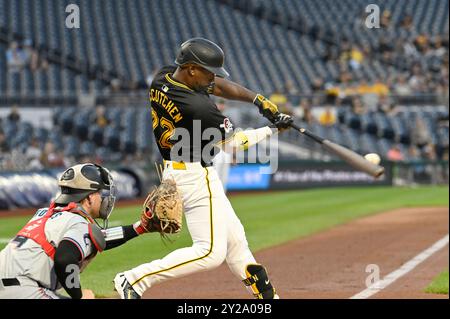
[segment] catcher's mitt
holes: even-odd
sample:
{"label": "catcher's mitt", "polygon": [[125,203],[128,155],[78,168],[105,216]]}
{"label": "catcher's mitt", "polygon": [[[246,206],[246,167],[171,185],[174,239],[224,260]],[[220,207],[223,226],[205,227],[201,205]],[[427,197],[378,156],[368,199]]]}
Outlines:
{"label": "catcher's mitt", "polygon": [[182,227],[182,220],[183,208],[182,199],[174,180],[168,179],[162,181],[160,185],[149,193],[143,205],[143,210],[141,216],[141,226],[148,232],[159,232],[164,238],[166,234],[172,234],[180,232]]}

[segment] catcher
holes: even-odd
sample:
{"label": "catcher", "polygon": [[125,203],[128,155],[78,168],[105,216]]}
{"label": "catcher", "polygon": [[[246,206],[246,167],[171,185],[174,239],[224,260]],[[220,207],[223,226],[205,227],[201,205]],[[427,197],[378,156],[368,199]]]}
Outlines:
{"label": "catcher", "polygon": [[[76,165],[67,169],[62,175],[58,181],[61,191],[49,207],[39,209],[34,216],[0,253],[0,299],[54,299],[67,298],[56,292],[62,287],[72,299],[91,299],[95,297],[91,290],[81,289],[79,275],[95,257],[97,253],[116,247],[137,236],[147,231],[159,228],[166,230],[168,226],[146,212],[141,220],[132,225],[115,227],[106,229],[100,227],[94,219],[101,218],[106,225],[114,206],[116,195],[116,190],[112,176],[106,168],[98,165],[88,163]],[[152,217],[151,221],[147,216]],[[157,202],[157,206],[162,205]]]}

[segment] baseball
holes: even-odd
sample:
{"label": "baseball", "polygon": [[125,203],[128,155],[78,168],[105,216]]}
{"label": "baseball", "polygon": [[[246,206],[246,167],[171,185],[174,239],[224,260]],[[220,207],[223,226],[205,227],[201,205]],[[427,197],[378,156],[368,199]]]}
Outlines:
{"label": "baseball", "polygon": [[378,165],[379,164],[381,160],[379,155],[375,153],[368,153],[370,154],[366,154],[364,157],[366,160],[376,165]]}

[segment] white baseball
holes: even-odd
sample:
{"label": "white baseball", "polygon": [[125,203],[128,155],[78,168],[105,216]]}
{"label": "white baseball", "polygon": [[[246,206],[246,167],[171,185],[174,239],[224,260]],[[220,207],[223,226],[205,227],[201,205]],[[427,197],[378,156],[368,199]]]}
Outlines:
{"label": "white baseball", "polygon": [[378,165],[380,163],[381,159],[379,155],[375,153],[368,153],[370,154],[366,154],[364,157],[366,160],[376,165]]}

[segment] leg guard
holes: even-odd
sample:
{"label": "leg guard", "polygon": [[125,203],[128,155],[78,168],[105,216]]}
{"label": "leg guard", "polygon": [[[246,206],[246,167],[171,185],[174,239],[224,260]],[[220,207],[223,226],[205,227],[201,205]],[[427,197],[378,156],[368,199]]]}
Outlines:
{"label": "leg guard", "polygon": [[276,292],[268,278],[267,272],[264,266],[257,264],[251,264],[246,266],[246,273],[248,277],[243,281],[246,286],[250,286],[254,294],[257,299],[277,299],[279,298]]}

